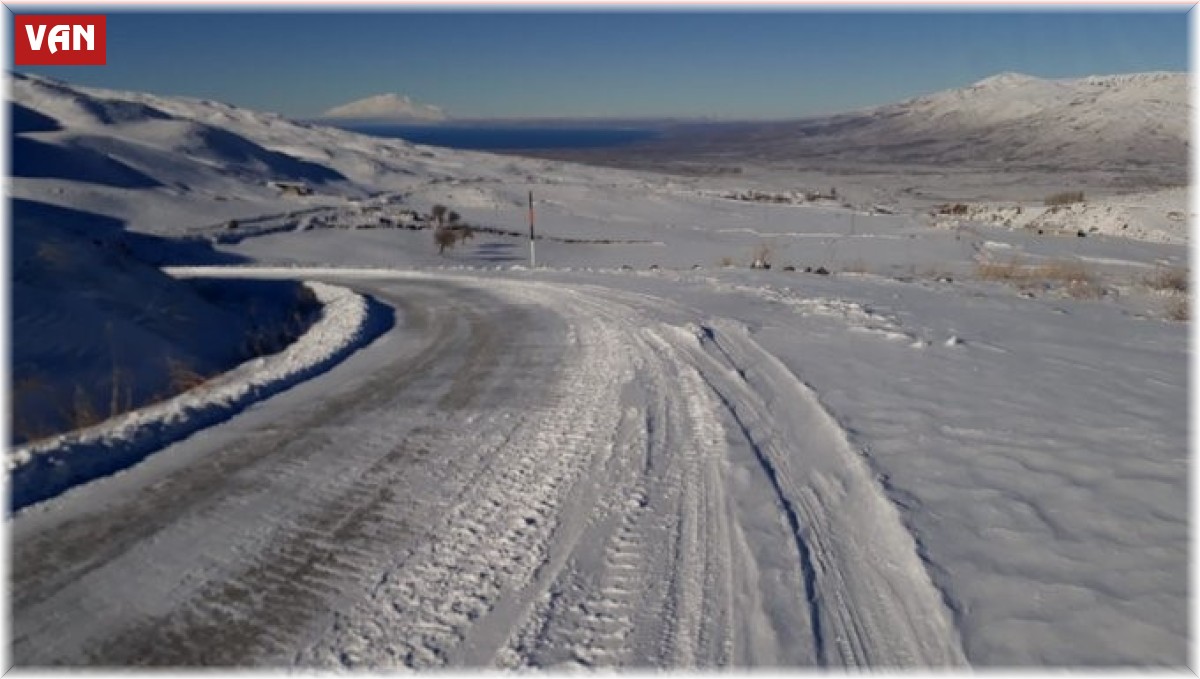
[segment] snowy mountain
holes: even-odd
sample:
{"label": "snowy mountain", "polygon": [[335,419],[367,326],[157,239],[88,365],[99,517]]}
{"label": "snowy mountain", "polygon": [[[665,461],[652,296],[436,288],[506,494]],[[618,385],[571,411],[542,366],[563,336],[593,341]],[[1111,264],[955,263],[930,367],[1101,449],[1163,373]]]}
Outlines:
{"label": "snowy mountain", "polygon": [[694,149],[702,154],[730,153],[772,160],[819,159],[843,161],[936,164],[951,163],[980,166],[1079,168],[1116,168],[1166,166],[1181,172],[1188,163],[1189,83],[1187,73],[1158,72],[1068,79],[1046,79],[1015,73],[1001,73],[967,86],[880,106],[825,117],[706,130],[700,135],[679,134],[663,143],[672,150]]}
{"label": "snowy mountain", "polygon": [[391,93],[386,93],[365,98],[331,108],[321,116],[325,119],[359,119],[388,120],[441,121],[448,119],[447,115],[441,108],[413,101],[410,97]]}

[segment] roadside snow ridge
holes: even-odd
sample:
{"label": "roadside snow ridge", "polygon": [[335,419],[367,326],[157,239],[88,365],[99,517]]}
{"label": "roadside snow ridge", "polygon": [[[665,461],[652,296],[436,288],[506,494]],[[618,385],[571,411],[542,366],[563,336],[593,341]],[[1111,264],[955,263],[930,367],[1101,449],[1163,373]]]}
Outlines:
{"label": "roadside snow ridge", "polygon": [[12,510],[58,495],[72,486],[127,468],[161,446],[225,419],[251,403],[272,395],[320,371],[374,337],[378,311],[366,298],[342,287],[311,281],[306,283],[323,307],[320,319],[300,338],[278,354],[255,358],[227,373],[169,399],[124,414],[88,428],[52,437],[10,450],[5,459],[12,490]]}

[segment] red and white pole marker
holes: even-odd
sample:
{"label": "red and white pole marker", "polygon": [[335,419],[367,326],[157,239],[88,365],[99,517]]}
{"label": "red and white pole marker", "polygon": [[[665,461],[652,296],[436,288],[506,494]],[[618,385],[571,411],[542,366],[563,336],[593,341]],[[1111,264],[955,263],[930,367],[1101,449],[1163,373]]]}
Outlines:
{"label": "red and white pole marker", "polygon": [[530,248],[530,268],[536,268],[535,237],[535,219],[532,190],[528,193],[529,204]]}

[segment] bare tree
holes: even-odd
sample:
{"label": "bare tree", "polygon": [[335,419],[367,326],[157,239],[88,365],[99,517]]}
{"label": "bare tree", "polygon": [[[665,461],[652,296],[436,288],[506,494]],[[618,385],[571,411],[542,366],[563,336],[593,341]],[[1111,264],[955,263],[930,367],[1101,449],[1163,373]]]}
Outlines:
{"label": "bare tree", "polygon": [[432,219],[438,226],[442,226],[446,220],[447,212],[446,206],[438,204],[431,207],[431,215]]}

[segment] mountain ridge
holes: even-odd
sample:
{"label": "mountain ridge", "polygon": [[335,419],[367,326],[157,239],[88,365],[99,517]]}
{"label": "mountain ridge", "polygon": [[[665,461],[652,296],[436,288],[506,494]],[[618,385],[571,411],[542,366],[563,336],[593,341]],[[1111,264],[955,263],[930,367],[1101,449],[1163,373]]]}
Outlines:
{"label": "mountain ridge", "polygon": [[1174,175],[1186,170],[1188,163],[1190,105],[1188,73],[1159,71],[1050,80],[1012,72],[999,73],[966,86],[908,98],[900,101],[830,115],[701,130],[684,129],[641,147],[665,156],[741,158],[774,161],[811,160],[858,163],[980,166],[1072,169],[1168,167]]}

